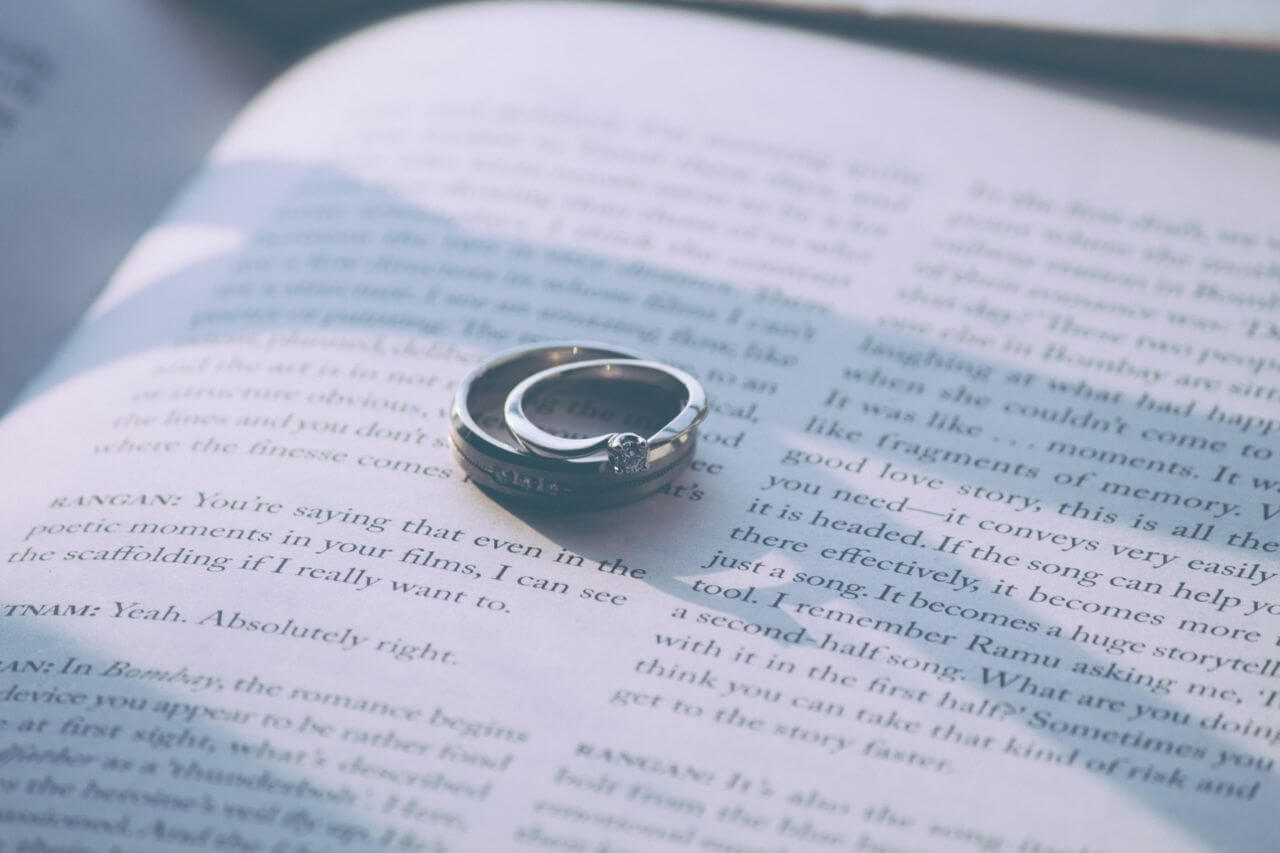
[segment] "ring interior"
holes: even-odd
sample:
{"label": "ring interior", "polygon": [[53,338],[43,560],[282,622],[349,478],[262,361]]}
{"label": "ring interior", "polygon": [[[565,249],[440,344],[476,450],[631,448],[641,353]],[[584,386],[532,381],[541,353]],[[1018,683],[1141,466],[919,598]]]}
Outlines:
{"label": "ring interior", "polygon": [[[681,411],[688,399],[684,387],[675,381],[658,383],[637,379],[557,377],[535,384],[528,389],[522,401],[526,418],[538,428],[555,437],[576,439],[597,438],[619,433],[635,433],[647,439],[659,431]],[[577,413],[562,412],[554,409],[576,404]]]}
{"label": "ring interior", "polygon": [[465,397],[467,413],[476,427],[490,440],[503,445],[513,453],[522,453],[517,442],[506,427],[503,410],[507,395],[521,381],[530,375],[546,368],[566,363],[597,358],[640,358],[638,353],[615,349],[565,345],[541,347],[494,363],[473,377]]}

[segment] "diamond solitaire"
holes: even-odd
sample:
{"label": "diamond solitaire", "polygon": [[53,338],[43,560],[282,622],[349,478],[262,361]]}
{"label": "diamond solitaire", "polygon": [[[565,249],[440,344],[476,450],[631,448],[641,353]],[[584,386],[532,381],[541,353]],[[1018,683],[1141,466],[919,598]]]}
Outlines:
{"label": "diamond solitaire", "polygon": [[616,433],[607,442],[608,461],[613,472],[617,474],[632,474],[646,471],[649,465],[649,445],[646,439],[635,433]]}

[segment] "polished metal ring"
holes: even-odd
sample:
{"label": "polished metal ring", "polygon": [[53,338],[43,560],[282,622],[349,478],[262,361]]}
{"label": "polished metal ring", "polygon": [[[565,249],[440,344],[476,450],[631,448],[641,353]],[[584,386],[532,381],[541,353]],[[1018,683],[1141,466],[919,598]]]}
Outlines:
{"label": "polished metal ring", "polygon": [[503,408],[507,395],[521,380],[550,367],[594,359],[644,359],[637,351],[608,344],[558,341],[511,349],[488,358],[471,370],[456,389],[450,417],[450,445],[457,462],[473,483],[496,495],[556,506],[608,506],[628,503],[658,490],[676,478],[693,457],[697,435],[691,432],[651,453],[648,471],[619,476],[607,468],[607,461],[557,459],[529,453],[520,447],[504,425]]}
{"label": "polished metal ring", "polygon": [[[616,475],[636,474],[649,469],[651,456],[665,446],[690,435],[708,413],[706,392],[698,380],[684,371],[657,361],[605,358],[561,364],[540,371],[519,382],[506,397],[504,411],[505,426],[522,448],[536,455],[554,459],[593,463],[607,462],[607,470]],[[534,423],[525,413],[525,398],[534,389],[551,383],[574,380],[619,383],[658,389],[679,400],[680,409],[668,423],[647,437],[631,432],[615,432],[580,438],[557,436]]]}

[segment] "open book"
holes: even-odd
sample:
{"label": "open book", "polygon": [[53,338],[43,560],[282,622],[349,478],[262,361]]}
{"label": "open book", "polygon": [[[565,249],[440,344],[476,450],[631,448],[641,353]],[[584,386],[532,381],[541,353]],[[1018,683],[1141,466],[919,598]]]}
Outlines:
{"label": "open book", "polygon": [[[21,850],[1019,851],[1273,850],[1280,718],[1280,243],[1276,146],[1230,130],[916,56],[690,12],[569,2],[451,6],[394,20],[328,48],[272,84],[237,120],[161,221],[146,231],[67,343],[1,424],[0,849]],[[445,442],[451,389],[476,361],[519,342],[570,338],[610,341],[689,368],[715,402],[691,470],[661,493],[627,508],[564,514],[499,503],[461,476]]]}

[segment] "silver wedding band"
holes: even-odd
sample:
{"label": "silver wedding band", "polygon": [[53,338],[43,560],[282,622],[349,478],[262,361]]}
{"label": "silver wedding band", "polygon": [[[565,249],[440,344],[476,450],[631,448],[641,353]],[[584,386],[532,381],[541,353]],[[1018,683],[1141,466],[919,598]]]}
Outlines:
{"label": "silver wedding band", "polygon": [[[651,454],[691,433],[707,414],[706,394],[700,383],[688,373],[660,362],[646,360],[594,359],[579,362],[562,364],[539,371],[518,383],[507,396],[504,407],[504,421],[510,432],[523,449],[536,455],[555,459],[608,464],[606,470],[619,475],[638,473],[647,470]],[[569,438],[556,435],[538,426],[525,414],[524,403],[526,396],[540,386],[567,380],[617,381],[646,386],[667,392],[680,401],[681,409],[668,423],[647,438],[632,432],[617,432],[582,438]]]}
{"label": "silver wedding band", "polygon": [[[701,385],[688,374],[658,362],[647,361],[639,352],[607,344],[576,342],[551,342],[504,351],[485,360],[464,378],[456,392],[450,418],[450,444],[457,461],[473,482],[496,495],[564,507],[611,506],[630,502],[657,491],[675,479],[691,461],[696,445],[696,427],[708,410]],[[588,377],[595,381],[619,382],[622,390],[634,383],[649,391],[657,390],[679,406],[677,415],[647,441],[646,467],[625,465],[618,471],[606,445],[616,432],[585,439],[596,450],[557,451],[557,443],[565,440],[543,430],[526,418],[516,422],[534,441],[527,445],[514,435],[504,417],[508,400],[518,385],[525,389],[516,397],[523,417],[524,391],[562,379],[575,381]],[[592,364],[578,375],[569,368],[582,363]],[[633,362],[644,368],[623,368]],[[544,452],[533,452],[534,443]]]}

